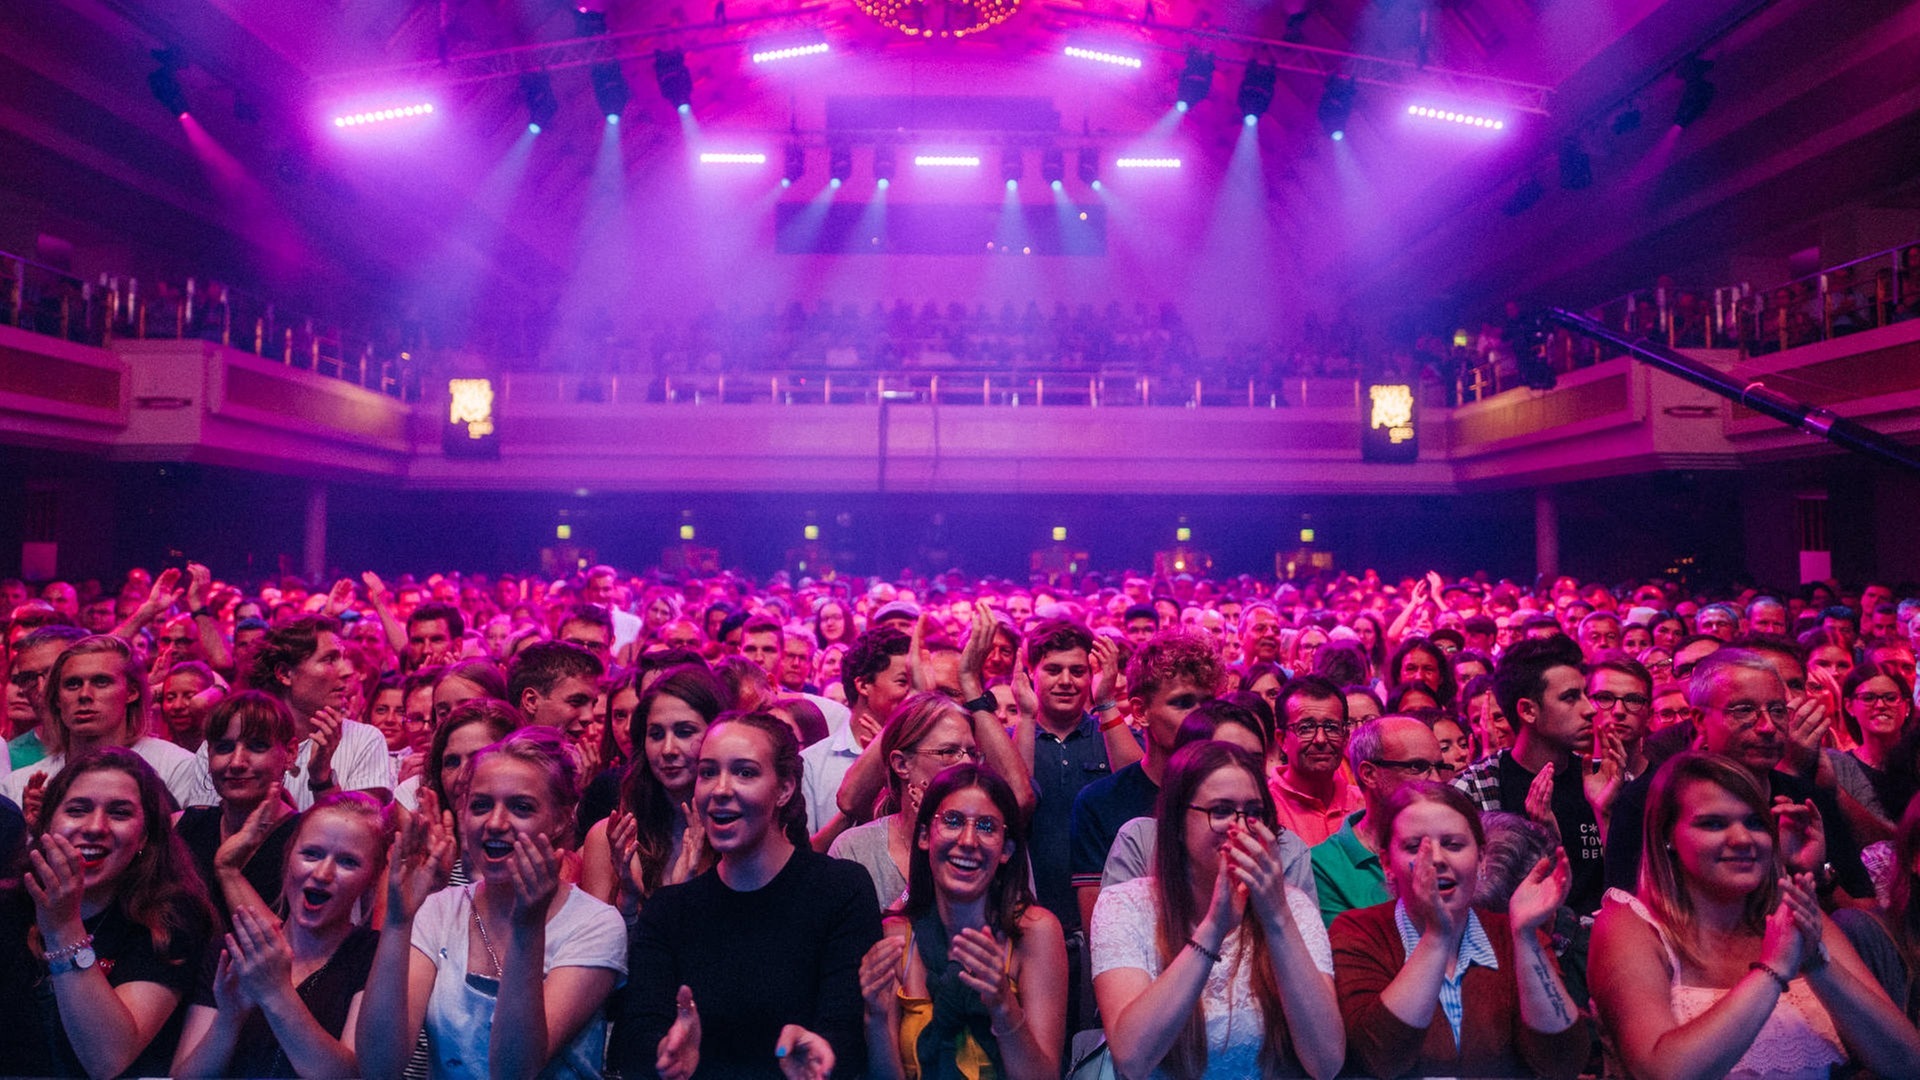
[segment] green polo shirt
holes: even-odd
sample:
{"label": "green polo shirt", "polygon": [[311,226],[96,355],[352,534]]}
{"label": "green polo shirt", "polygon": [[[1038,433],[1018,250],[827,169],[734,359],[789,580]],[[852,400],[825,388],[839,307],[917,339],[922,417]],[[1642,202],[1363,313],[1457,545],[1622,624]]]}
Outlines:
{"label": "green polo shirt", "polygon": [[1355,825],[1366,812],[1362,809],[1348,816],[1339,830],[1310,851],[1320,910],[1325,923],[1330,927],[1337,915],[1344,911],[1374,906],[1393,899],[1386,888],[1384,871],[1380,858],[1363,844],[1355,831]]}
{"label": "green polo shirt", "polygon": [[29,730],[7,742],[11,770],[19,770],[27,768],[46,757],[46,749],[34,729]]}

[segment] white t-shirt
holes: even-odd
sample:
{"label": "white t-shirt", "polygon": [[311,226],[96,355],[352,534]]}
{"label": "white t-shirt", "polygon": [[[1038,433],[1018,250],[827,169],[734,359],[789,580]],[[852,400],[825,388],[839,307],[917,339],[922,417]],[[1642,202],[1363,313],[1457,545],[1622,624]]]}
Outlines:
{"label": "white t-shirt", "polygon": [[[384,736],[373,726],[353,720],[345,720],[331,761],[334,785],[329,791],[380,789],[390,792],[395,788],[394,772]],[[311,739],[301,741],[284,781],[285,792],[297,810],[307,810],[316,799],[308,786],[310,777],[307,766],[314,748]],[[206,747],[203,743],[195,755],[209,792],[212,791]]]}
{"label": "white t-shirt", "polygon": [[[438,1080],[466,1080],[486,1072],[497,985],[489,978],[477,986],[467,973],[473,886],[445,888],[426,899],[413,920],[411,945],[435,964],[436,973],[425,1020],[432,1076]],[[546,926],[543,974],[562,967],[604,968],[616,972],[616,988],[625,981],[628,951],[627,928],[618,910],[575,887],[568,887],[568,897]],[[568,1046],[554,1054],[541,1078],[579,1077],[583,1080],[600,1080],[608,1023],[603,1009],[592,1017]]]}
{"label": "white t-shirt", "polygon": [[[1245,950],[1245,929],[1238,928],[1221,944],[1222,961],[1212,966],[1200,998],[1209,1042],[1206,1078],[1257,1076],[1261,1072],[1258,1057],[1265,1038],[1259,1005],[1252,989],[1250,955]],[[1113,969],[1137,969],[1156,979],[1161,972],[1157,943],[1157,905],[1153,877],[1140,877],[1101,889],[1093,912],[1090,934],[1091,973],[1094,977]],[[1334,972],[1329,940],[1317,903],[1289,884],[1284,888],[1292,917],[1300,931],[1315,967],[1329,979]],[[1165,1076],[1163,1071],[1155,1070],[1154,1077]]]}
{"label": "white t-shirt", "polygon": [[[215,805],[218,800],[210,782],[204,760],[196,761],[194,754],[175,744],[152,736],[142,736],[129,747],[152,767],[180,807]],[[0,792],[17,805],[22,805],[25,788],[35,775],[44,775],[50,780],[66,766],[66,754],[53,754],[32,765],[9,774],[0,784]]]}

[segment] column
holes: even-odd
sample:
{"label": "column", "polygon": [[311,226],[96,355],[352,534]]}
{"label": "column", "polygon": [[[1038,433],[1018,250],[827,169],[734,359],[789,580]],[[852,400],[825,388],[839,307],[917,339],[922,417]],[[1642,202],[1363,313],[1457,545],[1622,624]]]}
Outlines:
{"label": "column", "polygon": [[1559,574],[1559,536],[1556,495],[1551,487],[1541,487],[1534,491],[1535,540],[1536,548],[1536,573],[1541,576],[1554,576]]}
{"label": "column", "polygon": [[304,575],[313,589],[323,591],[330,584],[321,580],[326,568],[327,521],[328,515],[328,488],[323,482],[315,482],[309,485],[307,492],[302,567]]}

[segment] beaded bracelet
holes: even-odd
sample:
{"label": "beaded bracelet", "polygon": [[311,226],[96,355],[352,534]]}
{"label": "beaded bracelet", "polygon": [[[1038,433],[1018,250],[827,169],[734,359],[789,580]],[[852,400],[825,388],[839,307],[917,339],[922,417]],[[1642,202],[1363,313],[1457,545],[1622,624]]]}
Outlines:
{"label": "beaded bracelet", "polygon": [[1189,937],[1186,944],[1207,958],[1213,964],[1218,964],[1222,959],[1221,954],[1201,944],[1196,939]]}

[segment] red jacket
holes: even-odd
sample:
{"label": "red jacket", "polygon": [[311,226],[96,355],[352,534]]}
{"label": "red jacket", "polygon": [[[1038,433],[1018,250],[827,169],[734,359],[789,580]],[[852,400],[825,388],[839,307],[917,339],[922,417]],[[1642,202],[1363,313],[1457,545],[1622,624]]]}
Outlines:
{"label": "red jacket", "polygon": [[1451,1025],[1436,999],[1431,1020],[1424,1029],[1412,1027],[1395,1016],[1381,1001],[1381,994],[1404,966],[1406,955],[1394,918],[1395,902],[1340,913],[1330,930],[1337,991],[1348,1040],[1348,1070],[1386,1079],[1410,1074],[1425,1076],[1536,1076],[1552,1080],[1573,1080],[1590,1058],[1592,1025],[1583,1009],[1568,1029],[1553,1036],[1532,1031],[1521,1022],[1510,926],[1505,915],[1474,909],[1499,961],[1498,971],[1472,964],[1462,983],[1463,1012],[1460,1045],[1456,1047]]}

